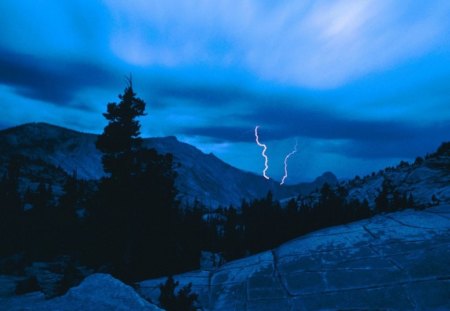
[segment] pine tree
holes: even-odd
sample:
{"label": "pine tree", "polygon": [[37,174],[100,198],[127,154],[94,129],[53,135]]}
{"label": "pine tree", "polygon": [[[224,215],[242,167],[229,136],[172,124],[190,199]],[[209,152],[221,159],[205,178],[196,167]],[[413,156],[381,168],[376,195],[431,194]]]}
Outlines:
{"label": "pine tree", "polygon": [[75,216],[78,202],[80,199],[80,189],[79,183],[77,179],[77,175],[76,170],[66,181],[63,187],[63,193],[59,200],[59,209],[64,211],[65,214],[69,217]]}
{"label": "pine tree", "polygon": [[417,207],[415,205],[414,199],[412,193],[410,193],[407,200],[407,208],[413,208]]}
{"label": "pine tree", "polygon": [[165,284],[160,284],[160,298],[159,296],[160,305],[164,310],[171,311],[193,311],[197,310],[195,304],[199,295],[191,292],[192,288],[192,284],[190,283],[182,288],[176,294],[176,287],[178,287],[179,283],[178,281],[174,281],[173,277],[169,276]]}
{"label": "pine tree", "polygon": [[31,260],[46,260],[51,258],[57,251],[57,240],[60,236],[61,233],[57,230],[57,220],[55,216],[57,209],[54,207],[53,202],[52,186],[41,181],[36,189],[27,195],[32,208],[26,213],[26,224],[24,232],[26,236],[25,240],[27,253],[31,258]]}
{"label": "pine tree", "polygon": [[112,179],[120,179],[125,182],[127,178],[126,177],[135,173],[137,169],[134,154],[140,149],[142,142],[140,135],[140,124],[137,118],[145,115],[145,102],[141,99],[137,97],[133,90],[131,77],[124,91],[123,95],[119,95],[120,103],[109,103],[107,106],[107,112],[102,115],[109,121],[108,125],[104,128],[104,132],[99,137],[96,143],[96,147],[103,153],[102,161],[105,172],[110,174]]}
{"label": "pine tree", "polygon": [[59,249],[67,252],[68,251],[80,249],[79,244],[80,236],[80,222],[78,218],[77,211],[83,199],[82,183],[77,178],[76,170],[66,181],[63,187],[63,193],[59,200],[58,208],[54,212],[55,225],[58,232],[59,232],[58,236],[55,240],[59,241]]}
{"label": "pine tree", "polygon": [[226,220],[223,226],[223,243],[224,257],[228,260],[239,258],[244,255],[242,241],[242,236],[241,231],[238,225],[238,217],[237,210],[232,206],[226,210],[225,213]]}
{"label": "pine tree", "polygon": [[20,160],[16,159],[10,159],[7,172],[6,174],[0,182],[0,255],[4,254],[8,254],[16,250],[19,246],[20,242],[18,237],[21,233],[21,223],[23,211],[23,204],[18,191],[19,184],[20,164]]}
{"label": "pine tree", "polygon": [[41,213],[46,215],[52,212],[49,211],[49,210],[51,206],[52,192],[52,186],[43,182],[40,182],[33,196],[33,208]]}
{"label": "pine tree", "polygon": [[160,155],[153,149],[145,149],[142,145],[138,118],[145,115],[145,102],[135,95],[130,78],[122,96],[119,94],[120,103],[109,103],[105,114],[108,124],[97,140],[96,146],[103,153],[102,160],[104,170],[108,175],[101,180],[99,190],[89,212],[90,227],[94,236],[99,237],[95,243],[98,252],[93,256],[100,263],[109,263],[115,275],[124,279],[148,278],[170,272],[176,261],[173,230],[177,212],[176,189],[174,184],[176,175],[173,169],[172,154]]}
{"label": "pine tree", "polygon": [[376,207],[376,211],[380,213],[383,212],[387,212],[391,211],[392,206],[392,202],[389,200],[389,196],[392,195],[393,189],[391,188],[393,188],[389,179],[385,178],[383,181],[381,192],[379,194],[375,199]]}

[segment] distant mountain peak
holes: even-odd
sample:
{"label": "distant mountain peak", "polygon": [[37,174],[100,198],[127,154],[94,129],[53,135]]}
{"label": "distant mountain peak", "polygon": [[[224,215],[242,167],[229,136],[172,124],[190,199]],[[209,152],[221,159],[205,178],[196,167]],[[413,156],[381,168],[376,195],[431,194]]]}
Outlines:
{"label": "distant mountain peak", "polygon": [[338,180],[336,176],[332,172],[328,171],[326,172],[325,172],[320,176],[315,179],[314,183],[321,183],[319,184],[327,183],[331,185],[337,184],[338,182]]}
{"label": "distant mountain peak", "polygon": [[0,133],[14,133],[19,134],[24,133],[25,135],[30,134],[36,135],[39,133],[43,134],[43,135],[51,133],[53,135],[63,134],[64,133],[81,134],[81,132],[56,125],[43,122],[30,122],[32,123],[27,123],[13,127],[5,129],[0,131]]}

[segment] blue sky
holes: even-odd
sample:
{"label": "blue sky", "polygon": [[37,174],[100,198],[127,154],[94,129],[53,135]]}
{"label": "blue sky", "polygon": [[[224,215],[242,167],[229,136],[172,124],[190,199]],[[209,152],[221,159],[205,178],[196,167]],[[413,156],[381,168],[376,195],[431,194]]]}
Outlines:
{"label": "blue sky", "polygon": [[212,152],[230,164],[260,174],[265,165],[254,139],[254,126],[260,125],[260,141],[268,145],[269,165],[268,175],[279,180],[283,174],[283,158],[298,140],[298,153],[289,159],[289,183],[311,179],[325,171],[332,171],[341,178],[365,174],[432,151],[444,140],[450,139],[450,1],[400,1],[378,0],[354,1],[169,1],[122,0],[64,1],[41,0],[25,1],[2,0],[0,4],[1,35],[0,40],[0,128],[28,122],[41,121],[99,134],[105,125],[102,114],[108,102],[116,101],[125,86],[125,75],[133,74],[135,91],[146,101],[148,115],[141,120],[144,137],[175,135],[181,140],[195,145],[205,152]]}

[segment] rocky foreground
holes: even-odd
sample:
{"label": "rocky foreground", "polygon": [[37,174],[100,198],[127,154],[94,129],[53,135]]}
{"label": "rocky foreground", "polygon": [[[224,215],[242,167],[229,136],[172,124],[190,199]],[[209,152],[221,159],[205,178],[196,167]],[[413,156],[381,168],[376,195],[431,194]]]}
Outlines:
{"label": "rocky foreground", "polygon": [[[370,219],[318,231],[288,242],[271,251],[228,263],[213,271],[198,271],[175,276],[182,286],[192,281],[204,310],[275,310],[360,309],[450,310],[450,205],[442,205],[421,211],[411,210],[377,216]],[[41,292],[0,299],[0,310],[159,310],[148,301],[158,302],[159,284],[164,282],[166,278],[145,281],[139,284],[139,294],[132,288],[105,274],[94,274],[85,279],[79,286],[73,288],[62,297],[46,300]]]}
{"label": "rocky foreground", "polygon": [[[421,309],[425,310],[450,309],[450,204],[420,211],[410,210],[377,216],[370,219],[322,230],[288,242],[276,249],[226,264],[217,270],[209,272],[201,271],[184,274],[174,277],[182,285],[193,282],[193,290],[200,294],[200,301],[206,310],[307,310],[330,309]],[[156,302],[159,294],[158,285],[163,279],[145,281],[140,284],[142,294]]]}
{"label": "rocky foreground", "polygon": [[63,296],[49,300],[45,300],[43,293],[37,292],[9,298],[0,299],[0,310],[19,311],[23,311],[27,310],[34,311],[49,311],[53,310],[64,311],[101,311],[105,310],[128,311],[154,311],[161,310],[141,297],[129,286],[124,284],[118,280],[107,274],[93,274],[85,279],[80,285],[71,289]]}

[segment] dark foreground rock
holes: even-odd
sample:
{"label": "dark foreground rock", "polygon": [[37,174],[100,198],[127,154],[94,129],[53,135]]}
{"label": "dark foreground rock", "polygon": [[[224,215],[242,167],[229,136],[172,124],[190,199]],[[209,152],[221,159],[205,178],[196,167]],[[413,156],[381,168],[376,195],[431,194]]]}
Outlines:
{"label": "dark foreground rock", "polygon": [[[231,262],[212,272],[200,271],[174,276],[181,286],[193,282],[193,291],[199,292],[201,304],[208,310],[293,310],[344,309],[359,310],[363,309],[442,310],[450,310],[450,206],[446,205],[419,211],[410,210],[377,216],[371,219],[318,231],[284,244],[276,249],[243,259]],[[142,294],[156,302],[159,294],[158,284],[165,279],[143,281],[140,285]]]}
{"label": "dark foreground rock", "polygon": [[138,295],[130,286],[126,285],[109,275],[105,274],[93,274],[84,280],[80,285],[69,290],[66,295],[49,300],[45,300],[44,294],[37,292],[10,298],[0,299],[0,310],[31,310],[36,311],[52,310],[67,311],[94,311],[111,310],[126,311],[130,310],[147,311],[151,311],[162,310],[148,302]]}

